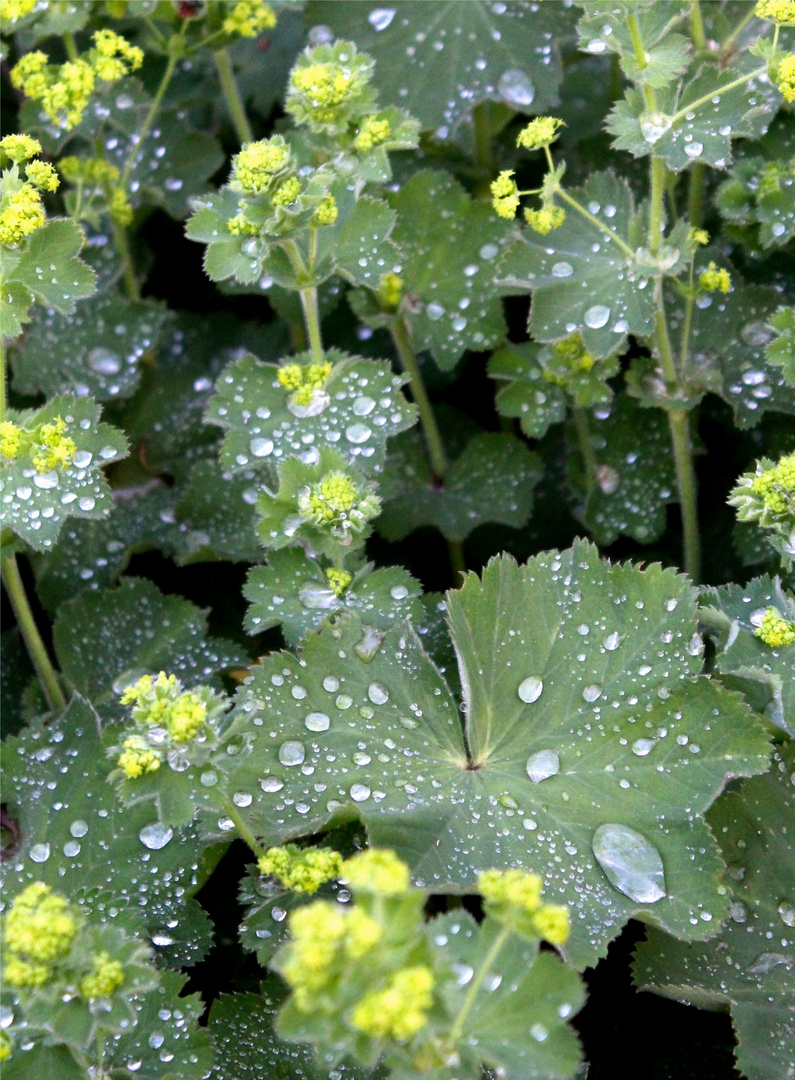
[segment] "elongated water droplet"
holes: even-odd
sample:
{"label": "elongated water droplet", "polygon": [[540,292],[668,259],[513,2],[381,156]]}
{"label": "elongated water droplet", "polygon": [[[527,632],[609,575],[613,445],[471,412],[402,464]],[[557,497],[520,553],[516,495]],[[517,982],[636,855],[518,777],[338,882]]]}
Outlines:
{"label": "elongated water droplet", "polygon": [[644,757],[647,756],[656,744],[656,740],[647,738],[638,738],[632,745],[632,750],[634,754],[640,757]]}
{"label": "elongated water droplet", "polygon": [[585,312],[584,319],[585,325],[592,329],[600,328],[606,325],[610,317],[610,308],[603,305],[594,305]]}
{"label": "elongated water droplet", "polygon": [[387,689],[379,683],[373,682],[368,688],[368,697],[373,704],[381,705],[386,703],[389,697],[389,693]]}
{"label": "elongated water droplet", "polygon": [[284,787],[283,781],[278,777],[270,775],[260,780],[260,785],[263,791],[267,793],[274,793],[280,790]]}
{"label": "elongated water droplet", "polygon": [[170,827],[160,822],[156,822],[142,828],[139,832],[139,838],[146,848],[153,850],[159,850],[165,847],[169,843],[173,836],[173,829]]}
{"label": "elongated water droplet", "polygon": [[795,927],[795,903],[791,900],[783,900],[778,906],[778,913],[783,923],[789,927]]}
{"label": "elongated water droplet", "polygon": [[604,824],[596,830],[593,840],[593,850],[597,860],[613,886],[631,899],[639,903],[655,903],[666,895],[663,863],[658,849],[640,833],[624,824]]}
{"label": "elongated water droplet", "polygon": [[395,9],[385,8],[375,8],[368,16],[368,21],[375,31],[382,31],[387,29],[392,22],[396,13]]}
{"label": "elongated water droplet", "polygon": [[616,632],[612,632],[605,637],[603,641],[604,648],[608,651],[614,651],[617,649],[620,642],[620,635]]}
{"label": "elongated water droplet", "polygon": [[540,782],[559,773],[560,765],[558,752],[554,750],[542,750],[531,755],[527,760],[526,769],[528,775],[533,782]]}
{"label": "elongated water droplet", "polygon": [[748,973],[753,974],[769,974],[775,967],[782,966],[790,970],[795,962],[791,956],[781,953],[767,952],[759,955],[747,969]]}
{"label": "elongated water droplet", "polygon": [[536,676],[532,676],[523,680],[520,684],[517,691],[519,698],[526,703],[533,703],[539,698],[543,690],[543,683],[542,679]]}

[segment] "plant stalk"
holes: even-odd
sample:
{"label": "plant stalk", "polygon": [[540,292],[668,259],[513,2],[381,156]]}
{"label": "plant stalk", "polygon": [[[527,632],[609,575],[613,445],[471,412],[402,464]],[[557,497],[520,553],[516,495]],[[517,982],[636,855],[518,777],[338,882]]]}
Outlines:
{"label": "plant stalk", "polygon": [[133,300],[140,300],[141,296],[139,283],[135,273],[127,228],[110,215],[111,229],[115,247],[122,260],[122,280],[128,297]]}
{"label": "plant stalk", "polygon": [[2,578],[21,633],[48,704],[51,709],[63,709],[66,705],[66,700],[60,685],[56,672],[37,628],[15,557],[13,554],[2,561]]}
{"label": "plant stalk", "polygon": [[684,538],[684,567],[686,572],[696,584],[700,579],[701,559],[697,501],[697,488],[689,423],[689,413],[685,410],[669,411],[669,423],[673,448]]}
{"label": "plant stalk", "polygon": [[258,858],[265,856],[266,852],[264,848],[260,845],[253,833],[248,827],[232,801],[227,796],[223,796],[222,801],[224,809],[234,824],[240,836]]}
{"label": "plant stalk", "polygon": [[706,165],[702,162],[695,162],[691,169],[689,182],[688,201],[688,215],[691,226],[695,228],[700,226],[702,215],[702,203],[704,184],[706,173]]}
{"label": "plant stalk", "polygon": [[322,341],[317,292],[316,287],[312,286],[300,290],[301,303],[307,330],[313,362],[320,364],[324,363],[324,353]]}
{"label": "plant stalk", "polygon": [[404,370],[409,375],[412,396],[418,408],[422,427],[434,476],[438,480],[443,480],[447,470],[447,462],[442,439],[422,377],[418,361],[412,346],[404,319],[400,317],[395,320],[391,330],[392,339]]}
{"label": "plant stalk", "polygon": [[449,1035],[449,1041],[454,1044],[462,1035],[466,1021],[473,1007],[486,975],[511,935],[512,929],[509,925],[505,925],[495,939],[479,970],[472,980],[469,989],[459,1012],[455,1019]]}
{"label": "plant stalk", "polygon": [[584,408],[574,407],[572,411],[578,440],[578,446],[584,462],[589,493],[598,483],[598,464],[591,436],[587,412]]}
{"label": "plant stalk", "polygon": [[143,123],[132,146],[119,182],[120,186],[126,190],[130,175],[139,149],[148,135],[161,104],[180,57],[177,55],[176,51],[170,51],[166,68],[159,85]]}
{"label": "plant stalk", "polygon": [[228,109],[241,145],[254,141],[254,136],[234,75],[229,52],[227,47],[214,52],[213,57]]}
{"label": "plant stalk", "polygon": [[690,22],[691,30],[691,36],[694,44],[699,51],[704,51],[707,46],[702,13],[700,5],[700,0],[691,0]]}

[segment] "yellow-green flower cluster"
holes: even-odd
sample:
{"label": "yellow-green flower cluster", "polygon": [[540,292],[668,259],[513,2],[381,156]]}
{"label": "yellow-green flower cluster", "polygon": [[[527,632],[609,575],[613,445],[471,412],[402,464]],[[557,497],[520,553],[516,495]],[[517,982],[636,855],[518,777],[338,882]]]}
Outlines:
{"label": "yellow-green flower cluster", "polygon": [[13,1043],[8,1033],[4,1029],[0,1029],[0,1063],[3,1063],[9,1059],[13,1052]]}
{"label": "yellow-green flower cluster", "polygon": [[391,125],[387,119],[375,117],[367,117],[362,123],[354,140],[354,148],[361,153],[367,153],[385,142],[391,134]]}
{"label": "yellow-green flower cluster", "polygon": [[161,763],[159,754],[151,748],[144,738],[135,735],[123,741],[123,750],[118,759],[117,764],[129,779],[136,779],[143,775],[157,771]]}
{"label": "yellow-green flower cluster", "polygon": [[0,142],[0,150],[16,164],[26,161],[42,152],[42,146],[38,140],[25,134],[12,134],[4,137]]}
{"label": "yellow-green flower cluster", "polygon": [[149,675],[144,676],[133,685],[127,687],[120,698],[123,705],[133,704],[133,717],[142,726],[151,727],[155,726],[165,728],[174,743],[185,743],[195,738],[205,723],[207,715],[207,706],[196,693],[183,692],[181,682],[173,675],[168,676],[162,670],[155,680]]}
{"label": "yellow-green flower cluster", "polygon": [[562,120],[548,116],[533,119],[519,134],[517,138],[517,146],[531,151],[539,149],[549,145],[557,138],[559,129],[563,124]]}
{"label": "yellow-green flower cluster", "polygon": [[795,453],[780,458],[777,464],[754,477],[751,486],[754,493],[761,497],[765,507],[777,515],[786,515],[792,513],[795,508]]}
{"label": "yellow-green flower cluster", "polygon": [[228,34],[251,38],[255,37],[264,31],[273,28],[276,24],[276,16],[270,6],[262,0],[240,0],[234,6],[223,21],[222,28]]}
{"label": "yellow-green flower cluster", "polygon": [[561,226],[565,219],[565,210],[561,207],[551,204],[537,210],[525,209],[524,214],[525,219],[534,231],[542,235],[546,235],[551,231]]}
{"label": "yellow-green flower cluster", "polygon": [[768,607],[762,617],[760,624],[754,632],[764,643],[773,648],[788,646],[795,642],[795,623],[784,619],[776,608]]}
{"label": "yellow-green flower cluster", "polygon": [[354,1028],[376,1039],[394,1039],[399,1042],[407,1042],[421,1030],[428,1022],[427,1012],[433,1004],[434,975],[425,964],[403,968],[394,974],[385,988],[366,995],[353,1010],[350,1021]]}
{"label": "yellow-green flower cluster", "polygon": [[278,370],[277,378],[282,387],[291,392],[291,403],[297,406],[304,407],[309,406],[313,400],[317,391],[322,391],[331,374],[332,365],[329,361],[302,366],[296,363],[288,364]]}
{"label": "yellow-green flower cluster", "polygon": [[510,220],[514,219],[520,203],[518,187],[513,179],[514,174],[513,170],[503,170],[491,184],[490,188],[492,196],[492,205],[498,216]]}
{"label": "yellow-green flower cluster", "polygon": [[290,90],[295,98],[299,98],[303,107],[319,123],[328,123],[334,120],[336,109],[354,92],[354,80],[353,73],[332,62],[323,64],[315,64],[295,69],[290,80]]}
{"label": "yellow-green flower cluster", "polygon": [[45,225],[46,219],[41,196],[32,183],[25,183],[15,191],[3,196],[0,206],[0,244],[11,245],[18,243],[26,237]]}
{"label": "yellow-green flower cluster", "polygon": [[37,4],[38,0],[0,0],[0,23],[5,24],[16,21],[25,17],[33,12]]}
{"label": "yellow-green flower cluster", "polygon": [[33,988],[43,985],[50,979],[53,963],[69,952],[78,930],[78,922],[65,899],[53,893],[50,887],[39,881],[30,885],[16,897],[5,919],[3,938],[9,956],[3,973],[8,984],[20,988]]}
{"label": "yellow-green flower cluster", "polygon": [[[299,58],[289,77],[285,108],[298,124],[307,124],[312,131],[319,132],[335,128],[339,131],[346,130],[350,121],[372,114],[373,95],[368,86],[372,76],[373,62],[369,56],[358,54],[352,42],[337,42],[334,46],[322,45],[307,50]],[[380,130],[374,127],[373,134]]]}
{"label": "yellow-green flower cluster", "polygon": [[73,439],[63,433],[68,429],[66,423],[59,415],[53,422],[43,424],[39,431],[38,436],[41,445],[32,458],[33,464],[37,471],[41,473],[47,473],[58,467],[65,470],[74,458],[76,451],[76,445]]}
{"label": "yellow-green flower cluster", "polygon": [[108,211],[114,219],[123,225],[128,225],[133,219],[133,210],[126,193],[118,184],[120,176],[119,168],[101,158],[80,158],[69,156],[58,161],[58,167],[63,176],[69,183],[80,186],[88,186],[90,190],[89,201],[95,192],[102,192]]}
{"label": "yellow-green flower cluster", "polygon": [[286,169],[290,161],[290,150],[282,137],[277,135],[271,138],[245,144],[241,150],[233,159],[232,183],[236,189],[248,193],[257,194],[267,187],[275,175]]}
{"label": "yellow-green flower cluster", "polygon": [[16,458],[20,453],[22,442],[22,438],[21,429],[15,424],[9,421],[0,422],[0,454],[11,459]]}
{"label": "yellow-green flower cluster", "polygon": [[319,998],[341,974],[349,960],[360,960],[382,939],[383,929],[375,920],[358,908],[343,911],[337,903],[324,901],[316,901],[294,911],[291,915],[289,924],[291,939],[286,949],[281,972],[293,991],[295,1003],[300,1010],[308,1012],[324,1005]]}
{"label": "yellow-green flower cluster", "polygon": [[701,289],[710,292],[717,292],[728,293],[731,288],[731,278],[729,272],[724,268],[719,268],[715,262],[711,260],[706,270],[702,271],[699,277],[699,285]]}
{"label": "yellow-green flower cluster", "polygon": [[776,23],[783,26],[795,26],[795,0],[758,0],[754,10],[756,16]]}
{"label": "yellow-green flower cluster", "polygon": [[787,102],[791,102],[795,101],[795,54],[789,54],[780,61],[777,67],[776,74],[776,84]]}
{"label": "yellow-green flower cluster", "polygon": [[80,995],[87,1000],[92,1000],[108,997],[124,983],[124,969],[121,962],[112,958],[105,950],[93,955],[91,971],[80,980],[78,987]]}
{"label": "yellow-green flower cluster", "polygon": [[347,860],[342,867],[342,879],[355,890],[382,896],[397,896],[405,894],[411,886],[409,867],[390,849],[369,848]]}
{"label": "yellow-green flower cluster", "polygon": [[381,305],[386,309],[392,311],[396,310],[400,303],[402,296],[404,283],[402,278],[397,274],[392,271],[383,275],[380,280],[377,294]]}
{"label": "yellow-green flower cluster", "polygon": [[332,591],[338,596],[342,595],[351,583],[352,577],[350,573],[342,569],[334,568],[327,568],[325,574]]}
{"label": "yellow-green flower cluster", "polygon": [[478,882],[479,891],[484,898],[487,914],[524,932],[534,933],[554,945],[562,945],[567,940],[570,928],[567,908],[552,904],[541,904],[542,882],[539,876],[516,869],[504,871],[489,870],[480,875]]}
{"label": "yellow-green flower cluster", "polygon": [[315,210],[312,220],[312,224],[317,227],[323,227],[333,225],[337,219],[338,215],[338,209],[335,198],[330,194],[321,199]]}
{"label": "yellow-green flower cluster", "polygon": [[97,81],[113,83],[140,67],[143,60],[143,50],[129,44],[124,38],[110,30],[99,30],[93,36],[94,48],[84,55],[60,65],[49,64],[47,55],[39,50],[24,55],[11,71],[11,83],[29,98],[40,103],[51,121],[68,130],[79,124]]}
{"label": "yellow-green flower cluster", "polygon": [[378,497],[370,493],[362,493],[352,477],[341,471],[332,471],[323,476],[319,481],[304,488],[298,495],[298,510],[305,520],[314,525],[327,528],[344,543],[350,543],[352,532],[361,532],[367,522],[380,513],[381,503]]}
{"label": "yellow-green flower cluster", "polygon": [[20,183],[19,164],[41,152],[41,146],[37,140],[22,134],[13,134],[5,137],[0,143],[0,148],[14,163],[12,168],[3,173],[0,203],[0,243],[8,245],[16,244],[43,226],[47,222],[40,192],[53,192],[59,187],[59,178],[52,165],[38,160],[28,162],[24,169],[28,180]]}
{"label": "yellow-green flower cluster", "polygon": [[549,366],[544,368],[544,377],[549,381],[561,386],[567,385],[570,376],[584,374],[592,370],[596,362],[594,355],[588,351],[580,334],[576,334],[552,345],[551,350],[552,355]]}
{"label": "yellow-green flower cluster", "polygon": [[339,853],[329,848],[311,848],[301,849],[291,843],[282,847],[272,847],[257,862],[261,874],[274,876],[287,888],[302,893],[313,894],[323,884],[339,876],[342,865],[342,858]]}
{"label": "yellow-green flower cluster", "polygon": [[281,183],[273,195],[271,200],[274,206],[286,206],[291,204],[297,199],[301,192],[301,185],[298,177],[290,177],[282,183]]}

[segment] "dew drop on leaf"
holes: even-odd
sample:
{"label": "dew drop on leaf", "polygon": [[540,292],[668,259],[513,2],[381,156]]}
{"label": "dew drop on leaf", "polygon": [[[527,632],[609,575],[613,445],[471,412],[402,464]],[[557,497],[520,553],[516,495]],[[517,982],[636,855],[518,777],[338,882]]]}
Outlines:
{"label": "dew drop on leaf", "polygon": [[168,844],[174,835],[172,828],[160,822],[155,822],[151,824],[143,827],[139,832],[139,838],[146,848],[152,850],[160,850]]}
{"label": "dew drop on leaf", "polygon": [[305,748],[302,742],[293,740],[289,740],[281,745],[278,753],[279,761],[286,766],[295,766],[300,764],[304,761],[305,755]]}
{"label": "dew drop on leaf", "polygon": [[520,684],[517,692],[520,699],[526,703],[533,703],[539,698],[543,690],[543,683],[542,679],[536,676],[525,678]]}
{"label": "dew drop on leaf", "polygon": [[596,858],[612,885],[629,898],[639,903],[655,903],[666,895],[663,863],[658,849],[639,832],[623,824],[605,824],[596,829],[592,846]]}
{"label": "dew drop on leaf", "polygon": [[553,750],[542,750],[531,755],[528,759],[526,765],[527,774],[533,782],[538,783],[559,773],[560,764],[558,751]]}

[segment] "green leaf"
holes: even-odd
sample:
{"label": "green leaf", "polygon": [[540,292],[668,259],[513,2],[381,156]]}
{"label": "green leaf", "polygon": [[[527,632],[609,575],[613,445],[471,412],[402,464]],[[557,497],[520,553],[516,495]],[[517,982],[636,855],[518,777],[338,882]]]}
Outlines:
{"label": "green leaf", "polygon": [[521,568],[509,556],[491,561],[481,580],[470,574],[462,590],[448,594],[448,611],[464,689],[465,743],[457,704],[408,625],[386,632],[379,650],[364,661],[355,650],[365,637],[359,620],[350,615],[309,638],[300,660],[287,653],[263,660],[239,694],[227,737],[253,739],[252,754],[233,758],[232,789],[253,795],[243,814],[252,830],[272,842],[317,831],[336,816],[359,812],[375,845],[397,847],[421,882],[433,887],[471,889],[476,873],[493,866],[522,866],[544,877],[547,900],[569,904],[574,928],[567,952],[578,966],[592,963],[629,917],[641,917],[686,938],[710,936],[728,909],[715,881],[722,862],[701,816],[730,776],[757,773],[767,767],[768,740],[741,699],[697,675],[701,665],[694,593],[686,579],[668,571],[611,565],[582,541],[570,551],[540,555]]}
{"label": "green leaf", "polygon": [[[664,4],[640,3],[635,0],[606,5],[597,2],[579,3],[586,13],[577,26],[580,39],[580,50],[597,55],[609,52],[619,55],[621,67],[626,76],[634,82],[657,88],[665,86],[684,72],[690,64],[690,44],[687,38],[670,31],[688,15],[689,5],[681,0]],[[630,17],[635,19],[644,54],[644,66],[640,67],[636,54],[629,24]]]}
{"label": "green leaf", "polygon": [[99,401],[128,397],[134,393],[140,379],[139,360],[156,342],[168,316],[164,307],[151,302],[130,300],[120,294],[105,292],[80,304],[73,315],[62,315],[52,310],[35,307],[26,336],[11,355],[15,390],[20,393],[50,395],[73,392],[81,396],[90,395]]}
{"label": "green leaf", "polygon": [[163,829],[154,819],[151,805],[123,806],[107,781],[110,765],[99,731],[99,718],[88,703],[77,697],[61,716],[30,726],[3,744],[2,753],[9,815],[18,824],[19,836],[3,865],[4,892],[8,900],[33,881],[42,880],[103,918],[109,918],[131,931],[148,937],[182,917],[186,904],[198,886],[197,868],[201,847],[193,830]]}
{"label": "green leaf", "polygon": [[42,551],[53,547],[65,520],[73,517],[100,519],[106,517],[112,507],[111,491],[102,471],[103,467],[126,456],[127,444],[123,434],[116,428],[98,421],[102,409],[91,399],[63,395],[52,399],[41,410],[8,410],[7,419],[29,431],[60,418],[67,424],[64,436],[72,439],[75,445],[75,456],[67,466],[40,473],[28,453],[16,458],[5,458],[0,472],[0,491],[3,501],[2,522],[35,550]]}
{"label": "green leaf", "polygon": [[194,464],[182,489],[175,513],[179,526],[178,553],[177,561],[180,565],[215,560],[228,560],[234,562],[258,562],[263,552],[257,538],[258,517],[255,508],[259,486],[257,473],[250,469],[236,475],[226,471],[217,461],[211,459]]}
{"label": "green leaf", "polygon": [[[331,349],[324,356],[334,366],[322,392],[316,394],[309,408],[293,405],[290,393],[277,381],[278,366],[265,364],[248,354],[228,366],[216,384],[216,394],[210,401],[206,415],[207,421],[227,429],[221,451],[221,461],[228,471],[272,465],[291,456],[315,460],[321,446],[333,447],[365,472],[379,471],[383,464],[387,438],[409,428],[416,418],[416,407],[406,400],[400,389],[408,379],[394,375],[386,361],[373,361]],[[310,364],[310,353],[289,357],[289,363]]]}
{"label": "green leaf", "polygon": [[753,707],[791,735],[795,735],[795,648],[788,646],[772,648],[754,634],[760,617],[768,607],[775,607],[788,621],[795,621],[795,602],[790,594],[784,592],[777,578],[757,577],[745,586],[733,585],[704,591],[701,600],[702,607],[700,618],[706,630],[716,641],[715,671],[722,675],[730,676],[729,685],[743,691]]}
{"label": "green leaf", "polygon": [[25,691],[35,677],[35,673],[18,629],[15,627],[2,632],[0,652],[0,723],[2,727],[2,738],[18,733],[23,727],[26,719],[25,712]]}
{"label": "green leaf", "polygon": [[766,66],[760,66],[758,57],[744,53],[723,69],[716,60],[706,60],[681,87],[672,85],[658,93],[658,111],[648,113],[642,93],[632,88],[628,89],[623,100],[617,102],[607,121],[607,130],[616,137],[612,145],[617,149],[627,150],[637,157],[653,153],[664,161],[669,168],[678,172],[698,161],[725,170],[732,161],[732,139],[757,138],[764,134],[781,101],[778,92],[767,78],[756,77],[733,87],[738,79],[753,72],[765,74]]}
{"label": "green leaf", "polygon": [[[422,591],[419,583],[400,567],[394,566],[374,571],[371,563],[364,564],[354,575],[351,583],[339,597],[332,590],[320,564],[298,547],[269,553],[267,567],[256,567],[250,571],[243,594],[251,604],[244,624],[250,633],[258,633],[280,624],[286,641],[291,648],[330,617],[346,610],[359,612],[363,622],[377,630],[385,630],[398,621],[419,619],[422,610],[417,601]],[[376,632],[373,645],[381,638]]]}
{"label": "green leaf", "polygon": [[61,1080],[85,1080],[85,1070],[75,1059],[65,1045],[51,1046],[40,1043],[35,1043],[26,1051],[17,1050],[4,1064],[3,1070],[4,1080],[28,1080],[32,1077],[57,1077]]}
{"label": "green leaf", "polygon": [[775,339],[768,343],[766,350],[767,363],[783,368],[782,373],[789,386],[795,386],[795,307],[782,307],[774,314],[769,317],[768,324],[775,332]]}
{"label": "green leaf", "polygon": [[442,484],[435,478],[428,460],[421,431],[412,431],[398,438],[388,458],[380,485],[384,506],[377,523],[378,531],[389,540],[400,540],[422,526],[435,526],[450,540],[463,540],[479,525],[489,522],[497,522],[517,528],[526,522],[532,510],[533,490],[541,475],[539,459],[520,440],[509,434],[482,433],[473,437],[451,464]]}
{"label": "green leaf", "polygon": [[0,285],[0,339],[13,339],[22,333],[23,325],[29,321],[28,313],[34,299],[27,287],[21,283],[8,281]]}
{"label": "green leaf", "polygon": [[206,683],[221,688],[216,673],[235,667],[247,667],[249,662],[234,643],[207,636],[206,613],[182,597],[162,594],[152,582],[142,578],[123,578],[117,589],[78,597],[60,608],[54,625],[53,639],[61,670],[71,686],[99,708],[105,721],[127,714],[116,702],[124,688],[144,674],[156,674],[161,670],[176,674],[187,688]]}
{"label": "green leaf", "polygon": [[181,995],[187,981],[186,976],[165,972],[161,976],[162,985],[136,1001],[137,1023],[129,1032],[116,1039],[108,1040],[105,1051],[105,1066],[113,1071],[119,1070],[120,1075],[130,1072],[144,1080],[204,1080],[213,1068],[215,1057],[211,1034],[198,1024],[204,1010],[204,1004],[199,994]]}
{"label": "green leaf", "polygon": [[415,174],[389,200],[399,217],[393,236],[402,253],[403,302],[401,312],[410,328],[415,350],[430,349],[442,370],[450,370],[467,348],[480,352],[498,345],[505,336],[505,325],[499,298],[505,291],[494,283],[493,262],[504,251],[514,227],[496,218],[489,204],[472,200],[456,180],[445,172],[425,170]]}
{"label": "green leaf", "polygon": [[795,853],[792,839],[795,828],[791,783],[795,764],[795,746],[791,742],[775,756],[772,769],[767,775],[743,782],[742,789],[724,795],[711,810],[708,821],[724,852],[732,892],[731,917],[714,940],[701,944],[680,943],[652,929],[646,942],[638,947],[633,972],[636,986],[707,1007],[730,1005],[738,1046],[736,1053],[738,1069],[750,1080],[781,1080],[793,1066],[791,970],[795,964],[795,942],[791,929],[795,920]]}
{"label": "green leaf", "polygon": [[343,4],[311,3],[307,21],[329,25],[335,37],[353,40],[376,60],[374,81],[386,103],[405,107],[440,139],[447,139],[461,120],[479,101],[498,100],[522,112],[543,112],[557,102],[562,73],[557,40],[574,32],[573,12],[560,5],[530,7],[517,1],[496,5],[480,0],[469,0],[464,4],[451,0],[428,0],[420,6],[405,3],[388,8],[376,8],[361,0],[350,0]]}
{"label": "green leaf", "polygon": [[[235,79],[242,97],[263,117],[268,117],[276,104],[283,101],[289,72],[299,53],[306,43],[302,11],[281,8],[276,26],[267,35],[267,63],[263,64],[262,38],[239,38],[233,42],[229,49],[235,73]],[[225,120],[227,108],[225,102],[219,102],[219,113],[223,112]],[[206,102],[207,86],[202,86],[202,95]],[[215,87],[210,93],[218,93]]]}
{"label": "green leaf", "polygon": [[[677,500],[675,471],[667,419],[661,410],[643,410],[629,395],[621,394],[614,400],[612,407],[595,410],[588,415],[589,428],[597,463],[597,476],[587,491],[583,518],[598,545],[610,545],[621,535],[629,536],[646,545],[662,537],[666,527],[666,505]],[[578,487],[585,487],[584,467],[580,458],[577,473]],[[638,431],[642,429],[644,438],[638,440]]]}
{"label": "green leaf", "polygon": [[[526,229],[521,240],[503,258],[496,275],[500,285],[534,291],[529,326],[530,335],[538,341],[553,342],[580,331],[588,350],[600,359],[622,351],[628,333],[647,336],[652,332],[655,306],[652,288],[648,288],[649,269],[638,266],[615,241],[573,209],[566,207],[566,219],[562,226],[544,238]],[[611,172],[593,174],[582,189],[570,193],[634,252],[644,243],[644,215],[637,209],[629,184]]]}
{"label": "green leaf", "polygon": [[314,279],[317,285],[334,274],[339,274],[353,284],[376,288],[382,275],[397,268],[399,253],[389,237],[395,223],[395,214],[384,201],[367,196],[358,196],[348,183],[338,182],[331,185],[329,189],[337,204],[339,216],[333,225],[316,230],[317,243]]}
{"label": "green leaf", "polygon": [[[77,257],[84,243],[84,233],[73,220],[52,219],[30,236],[24,248],[12,262],[5,252],[3,260],[3,295],[10,295],[13,314],[12,321],[28,321],[21,313],[24,300],[23,286],[39,302],[64,314],[70,314],[74,309],[76,301],[91,296],[95,289],[95,276],[93,271]],[[3,337],[7,329],[3,326]]]}

